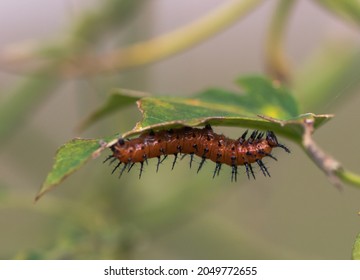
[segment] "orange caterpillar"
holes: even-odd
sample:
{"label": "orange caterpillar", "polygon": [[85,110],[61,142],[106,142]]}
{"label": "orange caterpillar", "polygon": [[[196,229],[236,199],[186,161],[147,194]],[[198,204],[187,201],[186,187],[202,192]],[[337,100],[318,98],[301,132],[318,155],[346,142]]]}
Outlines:
{"label": "orange caterpillar", "polygon": [[232,172],[231,181],[237,181],[237,167],[244,164],[249,179],[251,174],[255,180],[255,175],[251,164],[256,162],[264,175],[271,177],[261,158],[268,157],[277,160],[271,153],[273,148],[280,147],[290,154],[290,150],[285,146],[279,143],[275,135],[272,131],[267,131],[264,139],[264,132],[253,131],[249,138],[246,139],[248,130],[237,140],[230,139],[222,135],[216,134],[208,124],[203,128],[181,127],[183,128],[145,132],[138,137],[133,139],[127,139],[119,138],[117,143],[110,147],[113,153],[104,162],[112,159],[111,163],[117,160],[119,161],[112,173],[119,168],[121,164],[124,164],[120,172],[120,177],[126,169],[130,170],[136,163],[140,163],[140,179],[144,166],[144,162],[151,158],[158,158],[156,171],[158,171],[159,166],[168,155],[175,155],[172,165],[173,170],[179,154],[190,155],[190,168],[192,165],[194,155],[199,156],[201,159],[197,172],[200,171],[207,158],[216,163],[213,177],[218,176],[223,163],[232,167]]}

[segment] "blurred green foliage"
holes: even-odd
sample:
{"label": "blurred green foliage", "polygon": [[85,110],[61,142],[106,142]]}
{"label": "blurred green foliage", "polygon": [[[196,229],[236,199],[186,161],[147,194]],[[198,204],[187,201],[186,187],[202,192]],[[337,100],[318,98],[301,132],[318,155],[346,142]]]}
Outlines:
{"label": "blurred green foliage", "polygon": [[[170,166],[164,162],[158,174],[154,175],[155,167],[150,164],[141,181],[135,180],[137,176],[130,173],[119,180],[114,176],[109,176],[110,170],[100,164],[102,159],[91,161],[72,177],[65,181],[63,187],[34,205],[32,200],[39,184],[51,166],[51,157],[59,144],[66,142],[70,137],[64,137],[58,123],[73,128],[79,124],[69,115],[71,103],[61,107],[56,105],[59,88],[65,84],[58,76],[63,62],[80,53],[88,53],[105,43],[108,37],[127,27],[145,1],[109,0],[102,2],[98,9],[82,17],[74,26],[66,39],[53,45],[46,43],[34,55],[49,59],[51,64],[29,76],[0,102],[1,179],[0,186],[0,223],[2,230],[0,258],[35,259],[226,259],[305,259],[346,258],[351,250],[354,234],[359,231],[357,212],[359,197],[358,191],[349,189],[340,198],[337,192],[319,187],[328,184],[325,180],[311,184],[317,175],[317,170],[308,164],[296,148],[291,159],[284,159],[272,168],[279,178],[268,180],[260,178],[253,182],[240,182],[240,186],[229,185],[229,172],[213,181],[209,179],[211,164],[199,175],[189,172],[187,164],[182,163],[170,174]],[[355,98],[354,93],[358,92],[359,44],[334,45],[327,45],[316,54],[301,71],[291,73],[289,86],[299,100],[300,112],[324,111],[324,103]],[[109,123],[102,120],[101,125],[88,132],[93,139],[129,130],[138,120],[138,115],[128,108],[112,117],[108,114],[121,106],[131,104],[137,97],[129,97],[113,94],[108,101],[82,124],[87,127],[100,117],[109,116]],[[339,16],[356,23],[360,22],[358,1],[319,1],[320,4]],[[292,96],[273,100],[280,118],[295,117],[299,112]],[[77,97],[81,114],[87,114],[106,100],[104,96],[91,97],[89,93]],[[210,94],[199,94],[196,98],[210,102],[222,96],[223,104],[236,97],[226,90],[209,90]],[[43,130],[31,124],[34,118],[46,119]],[[247,102],[248,106],[239,110],[252,111],[254,104],[264,104],[264,100]],[[104,92],[115,86],[109,80],[102,78]],[[82,159],[72,151],[66,158],[87,161],[89,152]],[[142,101],[150,107],[160,100],[148,97]],[[356,164],[357,156],[349,157],[350,164]],[[256,83],[260,88],[266,79],[259,78]],[[275,98],[277,91],[270,90],[269,98]],[[55,103],[48,112],[46,107],[49,101]],[[132,78],[137,83],[142,83],[135,73]],[[288,21],[278,28],[285,32]],[[99,141],[88,140],[96,147]],[[113,105],[115,99],[117,107],[106,110]],[[357,119],[353,117],[350,122],[356,123]],[[291,15],[283,19],[291,20]],[[251,98],[258,96],[252,92]],[[285,166],[295,166],[292,170]],[[171,100],[164,97],[170,105]],[[350,153],[357,153],[355,148]]]}
{"label": "blurred green foliage", "polygon": [[356,238],[353,248],[352,257],[353,260],[360,260],[360,233]]}

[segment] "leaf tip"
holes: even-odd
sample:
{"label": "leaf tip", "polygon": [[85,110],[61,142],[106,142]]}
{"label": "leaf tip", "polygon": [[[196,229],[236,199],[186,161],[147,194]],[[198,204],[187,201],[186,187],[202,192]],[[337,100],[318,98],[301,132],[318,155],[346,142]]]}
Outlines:
{"label": "leaf tip", "polygon": [[44,185],[43,185],[40,190],[36,195],[33,201],[34,204],[36,204],[41,197],[44,197],[42,196],[50,190],[51,189],[44,189]]}

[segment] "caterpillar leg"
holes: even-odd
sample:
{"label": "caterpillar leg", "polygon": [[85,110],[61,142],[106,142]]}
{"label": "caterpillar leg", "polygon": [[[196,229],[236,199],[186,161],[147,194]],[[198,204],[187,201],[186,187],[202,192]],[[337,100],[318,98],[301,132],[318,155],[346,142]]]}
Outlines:
{"label": "caterpillar leg", "polygon": [[174,160],[172,164],[172,168],[171,169],[173,170],[177,160],[178,155],[176,152],[174,155]]}
{"label": "caterpillar leg", "polygon": [[129,164],[130,163],[125,163],[121,171],[120,170],[119,179],[121,177],[123,173],[126,169]]}
{"label": "caterpillar leg", "polygon": [[216,166],[213,174],[213,179],[217,174],[218,176],[221,169],[222,164],[220,162],[216,162]]}
{"label": "caterpillar leg", "polygon": [[198,168],[197,172],[198,174],[201,169],[206,160],[206,157],[203,156]]}
{"label": "caterpillar leg", "polygon": [[[190,157],[190,163],[189,161],[190,169],[191,169],[194,156],[194,153],[189,153]],[[187,155],[188,154],[183,154],[181,158],[182,161]]]}
{"label": "caterpillar leg", "polygon": [[166,159],[168,155],[164,155],[163,159],[159,162],[161,163]]}
{"label": "caterpillar leg", "polygon": [[285,145],[281,144],[278,143],[277,147],[279,147],[283,149],[288,153],[290,153],[290,151]]}
{"label": "caterpillar leg", "polygon": [[173,155],[175,156],[173,163],[172,164],[172,170],[173,170],[178,157],[178,154],[181,154],[182,148],[179,144],[177,147],[177,151],[179,151]]}
{"label": "caterpillar leg", "polygon": [[132,168],[135,164],[135,162],[132,162],[129,166],[127,172],[129,173]]}
{"label": "caterpillar leg", "polygon": [[249,180],[250,178],[250,172],[255,181],[255,175],[252,168],[251,164],[247,163],[245,163],[246,173]]}
{"label": "caterpillar leg", "polygon": [[143,170],[144,162],[140,162],[140,168],[139,179],[141,179],[141,177]]}
{"label": "caterpillar leg", "polygon": [[112,175],[121,164],[122,162],[119,161],[119,162],[112,171],[111,173]]}
{"label": "caterpillar leg", "polygon": [[194,153],[190,153],[190,160],[189,164],[190,168],[191,169],[194,156]]}
{"label": "caterpillar leg", "polygon": [[146,154],[144,154],[143,157],[144,161],[146,164],[147,166],[148,164],[148,159]]}
{"label": "caterpillar leg", "polygon": [[116,158],[112,155],[110,155],[102,162],[105,163],[112,158],[114,158],[110,163],[110,164],[116,160]]}
{"label": "caterpillar leg", "polygon": [[266,135],[266,139],[268,142],[270,146],[275,147],[279,147],[283,149],[288,153],[290,153],[290,151],[285,145],[278,143],[277,137],[275,136],[274,132],[270,131],[267,131]]}
{"label": "caterpillar leg", "polygon": [[276,161],[277,161],[277,158],[271,154],[269,153],[264,153],[265,155],[271,158]]}
{"label": "caterpillar leg", "polygon": [[156,170],[157,173],[159,168],[159,167],[162,161],[161,162],[161,158],[159,155],[157,158],[158,160]]}
{"label": "caterpillar leg", "polygon": [[209,151],[209,149],[207,148],[205,148],[203,153],[201,162],[200,162],[197,172],[198,174],[201,169],[207,158],[206,159],[206,155]]}
{"label": "caterpillar leg", "polygon": [[265,177],[267,177],[265,176],[271,177],[266,167],[262,161],[260,160],[256,160],[256,161],[258,164],[261,170]]}
{"label": "caterpillar leg", "polygon": [[167,158],[167,154],[166,154],[164,149],[162,148],[160,148],[160,151],[164,156],[162,160],[159,162],[161,163]]}
{"label": "caterpillar leg", "polygon": [[232,174],[231,179],[232,183],[234,180],[236,183],[237,179],[237,165],[232,165]]}

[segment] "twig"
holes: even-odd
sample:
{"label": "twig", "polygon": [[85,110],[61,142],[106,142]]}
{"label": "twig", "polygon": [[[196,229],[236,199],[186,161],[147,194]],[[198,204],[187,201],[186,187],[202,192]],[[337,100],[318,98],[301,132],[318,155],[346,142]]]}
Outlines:
{"label": "twig", "polygon": [[288,59],[285,54],[284,47],[284,37],[287,24],[286,24],[289,17],[290,12],[296,0],[279,0],[279,3],[273,17],[270,27],[265,47],[265,55],[266,67],[271,76],[275,79],[285,84],[290,83],[290,68]]}
{"label": "twig", "polygon": [[310,157],[316,164],[328,177],[331,183],[335,185],[339,189],[343,188],[342,187],[341,183],[336,173],[341,167],[340,163],[333,158],[322,150],[315,142],[312,138],[312,134],[314,130],[314,120],[310,119],[306,119],[303,124],[304,130],[302,144],[305,150]]}
{"label": "twig", "polygon": [[[254,8],[264,0],[233,0],[214,10],[198,20],[164,35],[120,49],[114,50],[108,53],[95,55],[94,53],[83,52],[81,57],[77,52],[74,57],[67,57],[60,67],[59,77],[74,78],[78,76],[88,75],[92,75],[105,72],[118,71],[154,62],[183,51],[205,40],[219,32],[238,20],[238,19],[247,14]],[[24,63],[28,63],[29,53],[26,54]],[[7,59],[7,66],[13,60]],[[37,59],[37,53],[34,52],[34,59]]]}

